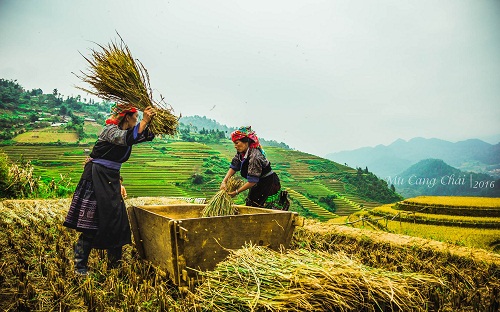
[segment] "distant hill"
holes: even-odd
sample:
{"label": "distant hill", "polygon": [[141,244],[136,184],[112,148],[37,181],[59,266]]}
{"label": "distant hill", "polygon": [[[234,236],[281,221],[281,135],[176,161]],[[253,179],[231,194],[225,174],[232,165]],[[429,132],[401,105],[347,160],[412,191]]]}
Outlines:
{"label": "distant hill", "polygon": [[[195,115],[193,116],[188,116],[180,118],[179,123],[179,129],[184,129],[189,128],[190,131],[195,132],[199,132],[205,130],[211,131],[211,130],[224,132],[226,137],[229,139],[230,133],[237,129],[237,127],[231,127],[221,124],[215,120],[207,118],[206,116],[200,117],[202,116]],[[260,137],[259,138],[260,143],[264,146],[271,146],[278,147],[286,149],[291,149],[286,143],[282,142],[278,142],[274,140],[270,140]]]}
{"label": "distant hill", "polygon": [[389,176],[393,176],[402,172],[411,166],[424,159],[441,159],[448,164],[463,171],[469,171],[489,174],[496,177],[500,177],[500,143],[493,145],[477,139],[472,139],[453,143],[448,141],[437,139],[414,138],[408,141],[399,139],[387,146],[381,145],[374,147],[366,147],[350,151],[345,151],[327,154],[325,158],[341,163],[345,163],[352,167],[367,167],[380,177],[384,178]]}
{"label": "distant hill", "polygon": [[393,185],[398,193],[407,198],[424,195],[433,196],[475,196],[500,197],[500,179],[495,180],[492,176],[480,173],[465,172],[455,168],[438,159],[425,159],[413,165],[406,170],[399,174],[387,177],[386,180],[389,185]]}
{"label": "distant hill", "polygon": [[190,127],[192,130],[197,132],[203,129],[208,130],[215,130],[222,131],[228,135],[237,128],[229,127],[225,125],[222,125],[218,122],[216,120],[210,119],[204,116],[203,117],[196,115],[194,116],[184,116],[180,118],[179,122],[181,128]]}

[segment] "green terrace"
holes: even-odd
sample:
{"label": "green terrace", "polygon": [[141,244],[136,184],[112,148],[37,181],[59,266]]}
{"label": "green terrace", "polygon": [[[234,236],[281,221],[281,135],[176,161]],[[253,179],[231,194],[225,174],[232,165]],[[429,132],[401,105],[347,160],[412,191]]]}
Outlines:
{"label": "green terrace", "polygon": [[[161,140],[135,145],[130,160],[123,164],[121,171],[129,197],[172,197],[211,198],[219,189],[220,183],[226,172],[235,152],[232,142],[202,144],[198,142],[177,141],[172,139],[167,142]],[[336,174],[356,175],[356,170],[323,158],[297,151],[273,147],[264,147],[267,157],[271,160],[274,171],[280,176],[282,187],[287,188],[292,199],[321,220],[327,220],[340,215],[348,215],[363,208],[371,209],[381,204],[361,197],[349,190],[345,183],[336,178]],[[83,168],[83,163],[91,147],[86,146],[48,145],[15,145],[0,147],[0,151],[5,152],[13,161],[31,160],[35,170],[34,174],[45,179],[62,179],[69,180],[76,186]],[[334,198],[335,214],[328,211],[327,204],[322,200],[327,196]]]}
{"label": "green terrace", "polygon": [[336,218],[339,216],[330,212],[309,199],[305,196],[298,192],[294,190],[287,188],[287,190],[289,193],[289,197],[294,201],[298,202],[299,205],[307,211],[310,212],[310,215],[322,221],[325,221]]}

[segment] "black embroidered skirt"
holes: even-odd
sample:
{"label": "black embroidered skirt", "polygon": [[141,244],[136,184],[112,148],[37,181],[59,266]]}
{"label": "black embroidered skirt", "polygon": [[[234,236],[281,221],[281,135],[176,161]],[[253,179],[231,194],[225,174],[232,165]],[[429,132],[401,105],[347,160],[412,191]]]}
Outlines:
{"label": "black embroidered skirt", "polygon": [[272,195],[277,194],[280,190],[281,187],[279,178],[276,173],[273,172],[272,174],[264,178],[261,178],[258,183],[251,188],[249,192],[248,196],[246,200],[246,205],[256,207],[264,207],[267,198]]}
{"label": "black embroidered skirt", "polygon": [[131,243],[131,231],[124,201],[121,195],[119,178],[120,174],[119,170],[110,169],[98,164],[88,163],[85,167],[84,172],[75,192],[64,225],[82,232],[86,232],[90,231],[96,233],[92,245],[95,248],[104,249],[120,247]]}
{"label": "black embroidered skirt", "polygon": [[92,163],[87,163],[84,169],[84,171],[73,195],[72,201],[67,215],[63,225],[67,227],[75,229],[82,232],[94,231],[98,229],[97,202],[95,196],[91,175],[92,167]]}

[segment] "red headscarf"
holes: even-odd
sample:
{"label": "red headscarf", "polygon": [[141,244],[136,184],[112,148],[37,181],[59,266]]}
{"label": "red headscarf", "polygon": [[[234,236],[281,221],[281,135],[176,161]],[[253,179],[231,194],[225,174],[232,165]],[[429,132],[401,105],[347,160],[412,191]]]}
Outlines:
{"label": "red headscarf", "polygon": [[251,140],[249,143],[249,147],[259,149],[265,157],[265,153],[261,146],[259,142],[259,140],[254,131],[252,131],[251,126],[246,126],[248,127],[241,127],[237,130],[231,133],[231,140],[234,142],[243,138],[247,137]]}
{"label": "red headscarf", "polygon": [[138,111],[137,108],[134,107],[130,105],[122,104],[116,104],[111,107],[111,116],[106,120],[106,124],[113,124],[118,125],[126,114],[129,113],[134,113]]}

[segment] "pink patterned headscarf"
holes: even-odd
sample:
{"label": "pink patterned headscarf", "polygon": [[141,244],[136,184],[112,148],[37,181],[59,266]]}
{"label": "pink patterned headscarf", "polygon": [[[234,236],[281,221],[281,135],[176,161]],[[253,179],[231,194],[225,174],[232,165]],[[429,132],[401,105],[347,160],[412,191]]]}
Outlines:
{"label": "pink patterned headscarf", "polygon": [[265,157],[265,153],[262,147],[259,142],[259,140],[257,136],[253,130],[252,131],[251,126],[247,126],[245,127],[241,127],[237,130],[231,133],[231,140],[234,142],[243,138],[247,137],[251,140],[249,143],[249,147],[259,149]]}

